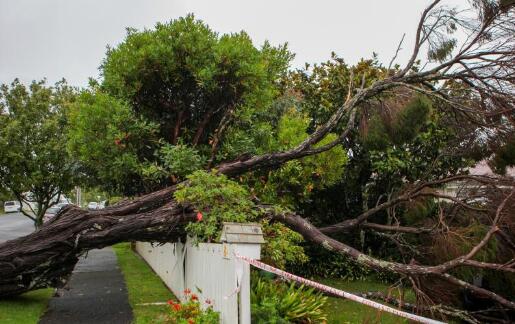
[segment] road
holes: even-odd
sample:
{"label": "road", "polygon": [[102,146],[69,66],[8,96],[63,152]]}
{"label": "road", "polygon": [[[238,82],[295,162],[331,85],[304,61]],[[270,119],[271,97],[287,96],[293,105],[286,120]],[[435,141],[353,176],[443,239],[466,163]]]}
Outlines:
{"label": "road", "polygon": [[16,238],[22,236],[29,234],[34,231],[34,224],[32,220],[20,213],[10,213],[6,214],[0,214],[0,242],[2,242]]}

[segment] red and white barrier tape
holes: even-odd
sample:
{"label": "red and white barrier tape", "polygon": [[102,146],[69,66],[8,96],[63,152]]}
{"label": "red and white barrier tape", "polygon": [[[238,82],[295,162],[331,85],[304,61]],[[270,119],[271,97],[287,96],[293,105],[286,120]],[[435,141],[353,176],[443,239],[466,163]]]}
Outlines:
{"label": "red and white barrier tape", "polygon": [[416,315],[393,308],[349,293],[300,277],[273,267],[254,259],[239,255],[240,254],[235,253],[236,257],[258,268],[275,274],[280,276],[303,284],[307,286],[310,286],[322,291],[349,299],[368,306],[406,318],[417,322],[431,324],[443,324],[444,322],[431,319]]}

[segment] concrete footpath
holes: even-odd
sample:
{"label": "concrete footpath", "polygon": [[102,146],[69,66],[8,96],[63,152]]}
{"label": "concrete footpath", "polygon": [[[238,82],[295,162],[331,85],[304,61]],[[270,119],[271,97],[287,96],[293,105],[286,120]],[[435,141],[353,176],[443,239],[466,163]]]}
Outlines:
{"label": "concrete footpath", "polygon": [[70,280],[65,288],[59,290],[60,297],[53,297],[50,301],[47,311],[40,320],[40,324],[108,324],[127,324],[132,322],[132,311],[128,301],[128,297],[124,279],[117,263],[116,255],[110,247],[99,250],[93,250],[89,252],[86,258],[81,258],[74,271]]}

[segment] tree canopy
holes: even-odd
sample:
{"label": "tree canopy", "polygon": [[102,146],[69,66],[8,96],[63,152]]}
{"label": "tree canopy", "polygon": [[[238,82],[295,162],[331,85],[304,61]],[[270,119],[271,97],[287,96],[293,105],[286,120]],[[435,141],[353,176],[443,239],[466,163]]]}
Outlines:
{"label": "tree canopy", "polygon": [[63,81],[58,83],[53,87],[46,86],[45,81],[32,82],[28,88],[16,80],[10,85],[2,85],[0,89],[0,186],[6,189],[22,203],[28,206],[35,203],[34,214],[23,212],[26,216],[34,220],[36,227],[41,226],[43,216],[47,208],[58,202],[58,197],[72,188],[75,180],[75,165],[66,150],[66,107],[74,101],[75,91]]}

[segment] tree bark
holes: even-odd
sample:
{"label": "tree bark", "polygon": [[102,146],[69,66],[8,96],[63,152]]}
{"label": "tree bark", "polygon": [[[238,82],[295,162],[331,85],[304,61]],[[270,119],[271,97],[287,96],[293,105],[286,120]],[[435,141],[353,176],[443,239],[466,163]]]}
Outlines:
{"label": "tree bark", "polygon": [[[167,189],[156,194],[151,195],[153,201],[146,197],[138,201],[130,202],[98,211],[85,211],[75,207],[67,207],[52,220],[31,234],[23,237],[0,244],[0,297],[16,295],[32,290],[47,287],[60,287],[64,285],[76,264],[79,257],[91,249],[100,248],[125,241],[141,241],[164,242],[176,241],[180,238],[185,237],[184,225],[196,219],[193,210],[179,206],[172,201]],[[168,196],[168,203],[162,204],[164,195]],[[136,213],[131,211],[147,211]]]}

